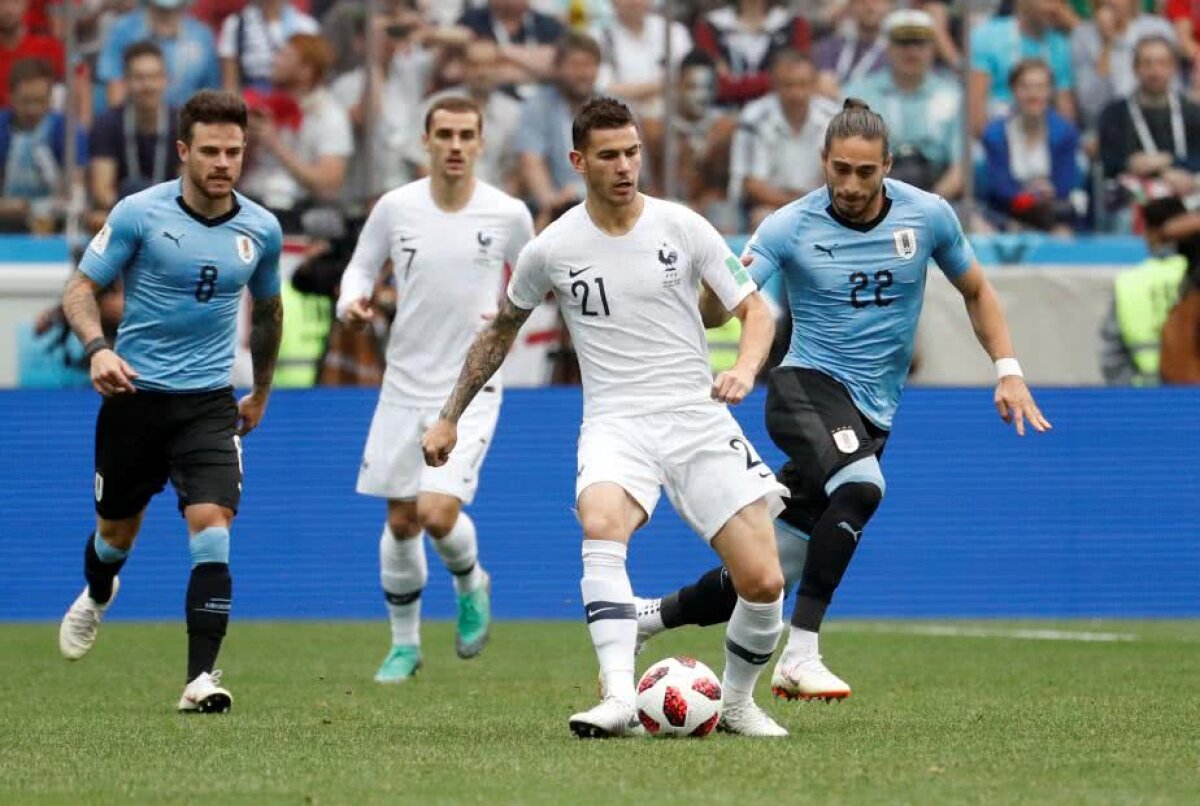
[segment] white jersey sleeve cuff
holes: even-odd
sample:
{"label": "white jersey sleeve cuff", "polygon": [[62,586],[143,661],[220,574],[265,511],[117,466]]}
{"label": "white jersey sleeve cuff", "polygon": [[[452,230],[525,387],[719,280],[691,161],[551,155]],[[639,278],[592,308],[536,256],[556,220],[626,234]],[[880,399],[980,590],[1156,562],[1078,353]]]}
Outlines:
{"label": "white jersey sleeve cuff", "polygon": [[510,284],[506,292],[507,297],[513,305],[524,310],[530,311],[535,309],[540,305],[540,300],[533,302],[522,299]]}

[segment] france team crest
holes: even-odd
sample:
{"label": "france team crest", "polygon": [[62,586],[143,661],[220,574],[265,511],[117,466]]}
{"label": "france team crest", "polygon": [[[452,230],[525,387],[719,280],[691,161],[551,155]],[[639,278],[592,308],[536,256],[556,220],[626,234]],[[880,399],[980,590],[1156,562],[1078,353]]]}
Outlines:
{"label": "france team crest", "polygon": [[253,243],[249,237],[245,235],[237,235],[236,240],[237,254],[244,264],[249,264],[253,262],[255,255],[255,249]]}
{"label": "france team crest", "polygon": [[915,254],[917,250],[917,242],[915,230],[912,228],[904,228],[893,231],[893,235],[895,243],[896,252],[901,258],[906,260],[912,258]]}

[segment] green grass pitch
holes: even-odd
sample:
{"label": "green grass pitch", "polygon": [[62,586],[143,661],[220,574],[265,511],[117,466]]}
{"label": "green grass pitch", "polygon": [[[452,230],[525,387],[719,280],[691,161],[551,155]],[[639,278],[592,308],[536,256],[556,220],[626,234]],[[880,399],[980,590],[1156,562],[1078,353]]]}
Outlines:
{"label": "green grass pitch", "polygon": [[[378,623],[233,623],[221,664],[235,700],[233,712],[222,716],[178,715],[173,710],[182,688],[185,637],[180,624],[106,623],[93,653],[76,664],[59,658],[55,624],[0,625],[0,803],[613,803],[632,804],[949,803],[1200,803],[1200,622],[941,623],[831,623],[822,645],[828,661],[854,685],[854,697],[842,704],[774,702],[761,682],[759,698],[793,736],[774,742],[718,736],[703,740],[575,740],[566,729],[567,715],[594,702],[596,664],[582,623],[507,622],[496,625],[491,645],[478,660],[460,661],[454,656],[452,626],[435,622],[425,627],[425,666],[412,683],[381,687],[370,680],[387,647],[388,631],[382,618]],[[652,641],[638,668],[669,654],[692,653],[720,671],[722,630],[686,630]],[[1012,637],[1020,629],[1112,633],[1125,640],[1086,642]]]}

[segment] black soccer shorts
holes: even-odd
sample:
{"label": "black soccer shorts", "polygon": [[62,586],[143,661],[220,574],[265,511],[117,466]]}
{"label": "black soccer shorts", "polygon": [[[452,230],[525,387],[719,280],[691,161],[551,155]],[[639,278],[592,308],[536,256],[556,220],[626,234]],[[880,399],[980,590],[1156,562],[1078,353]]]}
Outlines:
{"label": "black soccer shorts", "polygon": [[786,522],[808,533],[829,504],[824,485],[835,473],[856,461],[871,456],[881,457],[889,434],[866,418],[855,405],[848,391],[840,382],[820,371],[797,367],[779,367],[769,372],[766,417],[767,430],[776,445],[789,457],[776,476],[790,490],[790,501],[780,517]]}
{"label": "black soccer shorts", "polygon": [[242,477],[241,444],[236,434],[237,408],[230,388],[190,393],[170,393],[147,391],[116,395],[105,399],[97,416],[95,444],[95,497],[97,514],[104,519],[129,519],[143,510],[154,495],[162,491],[169,478],[177,493],[180,511],[191,504],[212,503],[237,511],[240,501]]}

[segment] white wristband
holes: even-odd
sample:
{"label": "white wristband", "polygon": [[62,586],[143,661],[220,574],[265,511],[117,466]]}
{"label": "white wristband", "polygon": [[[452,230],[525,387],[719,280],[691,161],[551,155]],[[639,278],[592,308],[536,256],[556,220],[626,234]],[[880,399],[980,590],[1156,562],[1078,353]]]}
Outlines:
{"label": "white wristband", "polygon": [[1014,375],[1020,377],[1024,377],[1019,362],[1015,358],[1007,357],[994,361],[998,379],[1008,376]]}

